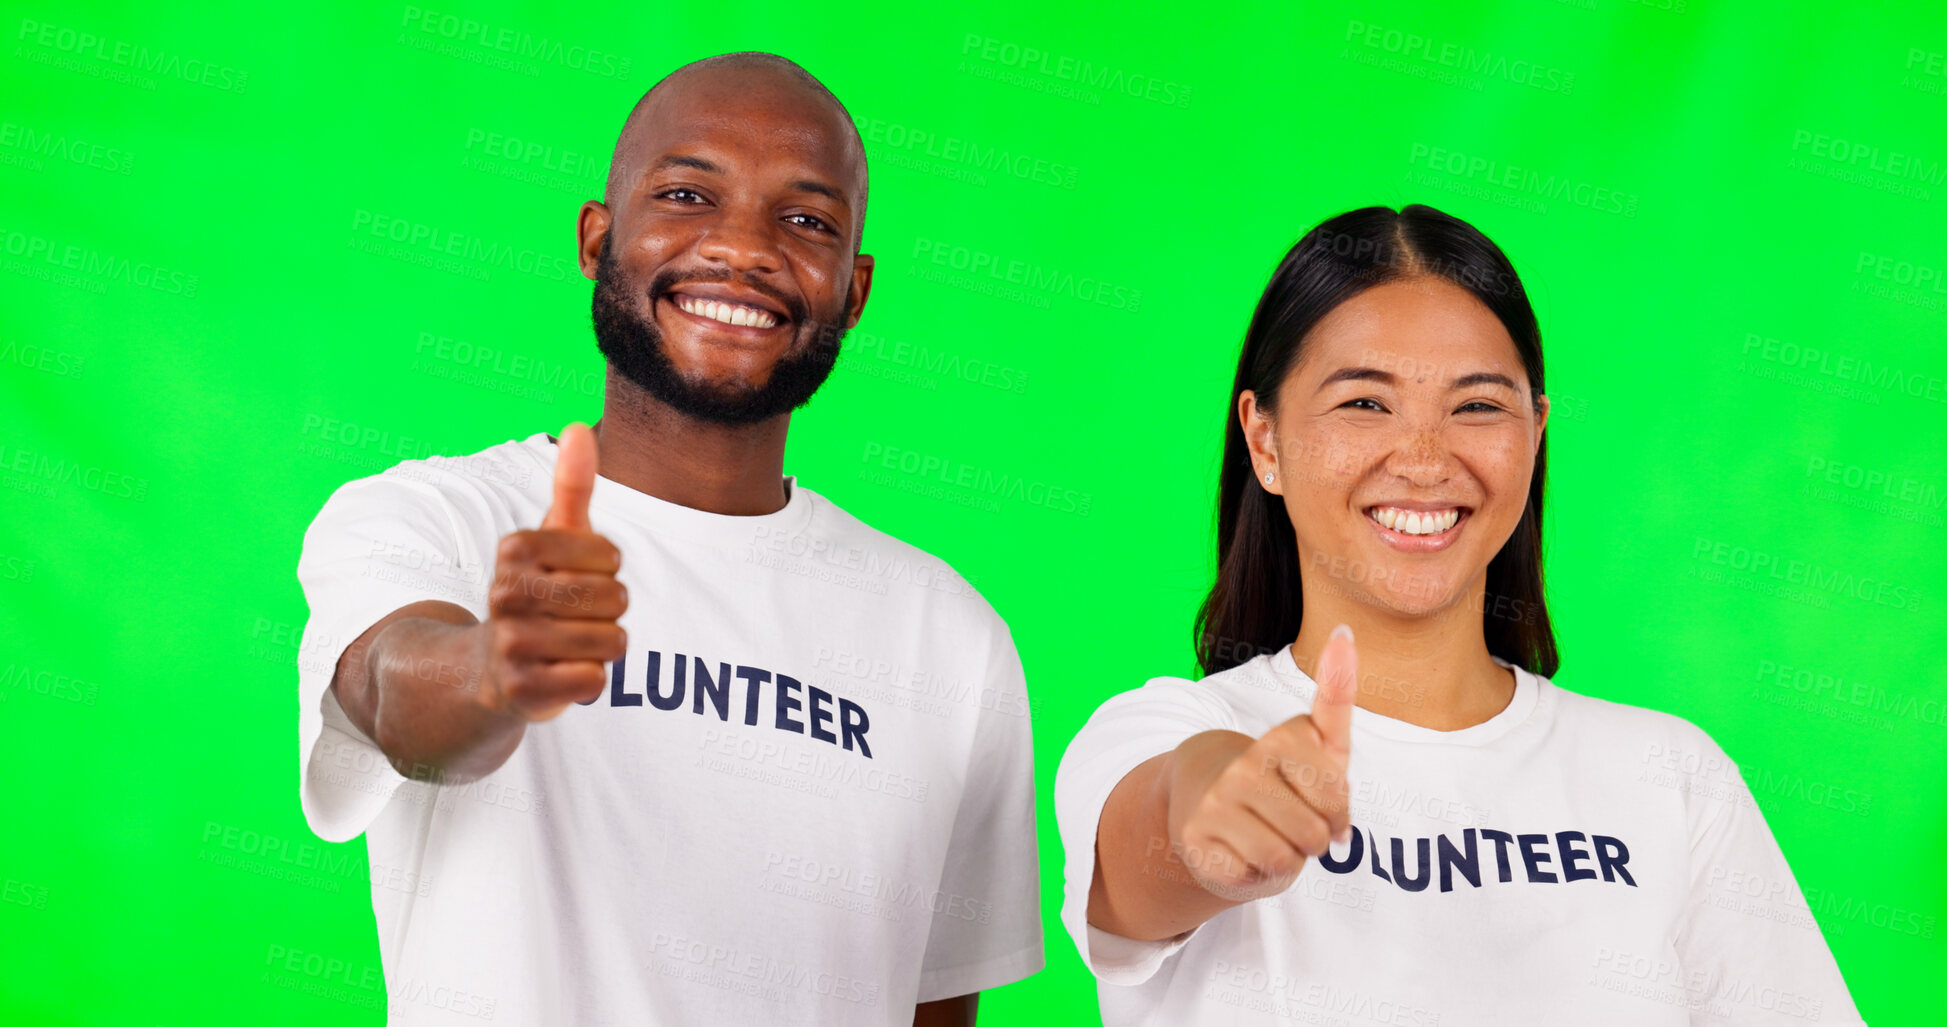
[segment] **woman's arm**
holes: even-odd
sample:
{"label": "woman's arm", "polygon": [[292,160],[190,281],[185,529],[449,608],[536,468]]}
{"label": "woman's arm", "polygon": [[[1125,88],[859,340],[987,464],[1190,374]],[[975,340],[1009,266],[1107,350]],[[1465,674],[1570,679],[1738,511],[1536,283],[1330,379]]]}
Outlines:
{"label": "woman's arm", "polygon": [[1193,789],[1195,778],[1208,778],[1212,764],[1219,766],[1249,748],[1253,741],[1248,735],[1227,731],[1211,731],[1193,736],[1173,751],[1141,763],[1118,783],[1105,803],[1097,831],[1094,874],[1089,895],[1087,922],[1118,936],[1147,941],[1168,939],[1245,900],[1224,898],[1206,889],[1187,869],[1168,831],[1170,797],[1180,779]]}
{"label": "woman's arm", "polygon": [[1238,904],[1284,891],[1302,869],[1306,858],[1321,854],[1349,829],[1345,772],[1356,677],[1356,656],[1349,633],[1332,637],[1320,659],[1319,688],[1312,711],[1282,723],[1257,740],[1236,731],[1210,730],[1191,736],[1171,751],[1143,762],[1122,778],[1107,798],[1097,827],[1095,861],[1087,910],[1087,922],[1113,934],[1146,942],[1171,938]]}

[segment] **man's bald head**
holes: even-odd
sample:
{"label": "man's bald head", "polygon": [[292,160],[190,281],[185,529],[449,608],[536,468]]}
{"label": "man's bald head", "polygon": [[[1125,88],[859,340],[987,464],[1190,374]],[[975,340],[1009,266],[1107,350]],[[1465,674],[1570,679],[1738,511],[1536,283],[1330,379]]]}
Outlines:
{"label": "man's bald head", "polygon": [[612,210],[626,197],[642,163],[642,156],[655,142],[644,137],[652,120],[648,115],[662,102],[688,102],[693,91],[707,95],[711,87],[727,84],[743,92],[760,89],[790,94],[793,107],[813,117],[829,117],[832,125],[840,127],[846,150],[846,163],[856,165],[858,197],[854,231],[861,240],[867,196],[867,170],[862,139],[847,109],[824,84],[795,62],[779,55],[755,50],[723,54],[697,60],[672,71],[656,83],[636,102],[618,135],[603,200]]}

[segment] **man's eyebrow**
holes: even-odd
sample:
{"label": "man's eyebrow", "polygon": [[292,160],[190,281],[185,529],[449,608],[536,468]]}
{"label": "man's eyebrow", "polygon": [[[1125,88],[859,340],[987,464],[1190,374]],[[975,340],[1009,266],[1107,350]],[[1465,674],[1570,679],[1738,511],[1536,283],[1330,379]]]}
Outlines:
{"label": "man's eyebrow", "polygon": [[808,179],[798,179],[790,183],[792,188],[799,191],[809,192],[825,196],[843,205],[849,210],[849,201],[842,191],[835,186],[824,182]]}
{"label": "man's eyebrow", "polygon": [[[1356,366],[1342,368],[1329,375],[1320,385],[1320,390],[1339,381],[1375,381],[1389,385],[1397,382],[1396,376],[1389,372],[1378,368]],[[1518,388],[1511,378],[1501,374],[1490,372],[1476,372],[1453,379],[1448,388],[1452,391],[1480,385],[1496,385],[1518,393]]]}
{"label": "man's eyebrow", "polygon": [[679,154],[666,154],[651,164],[648,170],[652,172],[675,167],[688,167],[708,173],[721,173],[722,169],[714,163],[699,157]]}
{"label": "man's eyebrow", "polygon": [[[712,174],[723,174],[723,169],[715,163],[700,157],[680,154],[668,154],[659,158],[651,164],[648,170],[654,172],[677,167],[689,168]],[[849,210],[850,202],[842,190],[832,184],[812,179],[797,179],[789,184],[794,190],[822,195],[842,204]]]}

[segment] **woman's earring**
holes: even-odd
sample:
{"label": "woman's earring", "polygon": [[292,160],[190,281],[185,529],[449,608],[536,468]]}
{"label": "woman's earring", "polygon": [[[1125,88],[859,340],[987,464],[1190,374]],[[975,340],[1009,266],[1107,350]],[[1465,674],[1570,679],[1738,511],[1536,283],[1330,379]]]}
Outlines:
{"label": "woman's earring", "polygon": [[1264,480],[1266,484],[1270,484],[1274,478],[1273,472],[1267,471],[1264,476]]}

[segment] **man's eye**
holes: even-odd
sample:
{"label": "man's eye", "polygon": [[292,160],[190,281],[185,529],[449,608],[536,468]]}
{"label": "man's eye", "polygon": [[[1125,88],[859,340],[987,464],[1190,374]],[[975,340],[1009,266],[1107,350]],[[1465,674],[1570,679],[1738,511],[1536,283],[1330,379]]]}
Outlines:
{"label": "man's eye", "polygon": [[787,215],[787,221],[824,232],[830,232],[831,228],[821,219],[815,216],[806,214]]}
{"label": "man's eye", "polygon": [[686,188],[678,188],[669,190],[659,194],[659,198],[674,199],[681,203],[702,202],[702,197],[694,191]]}

